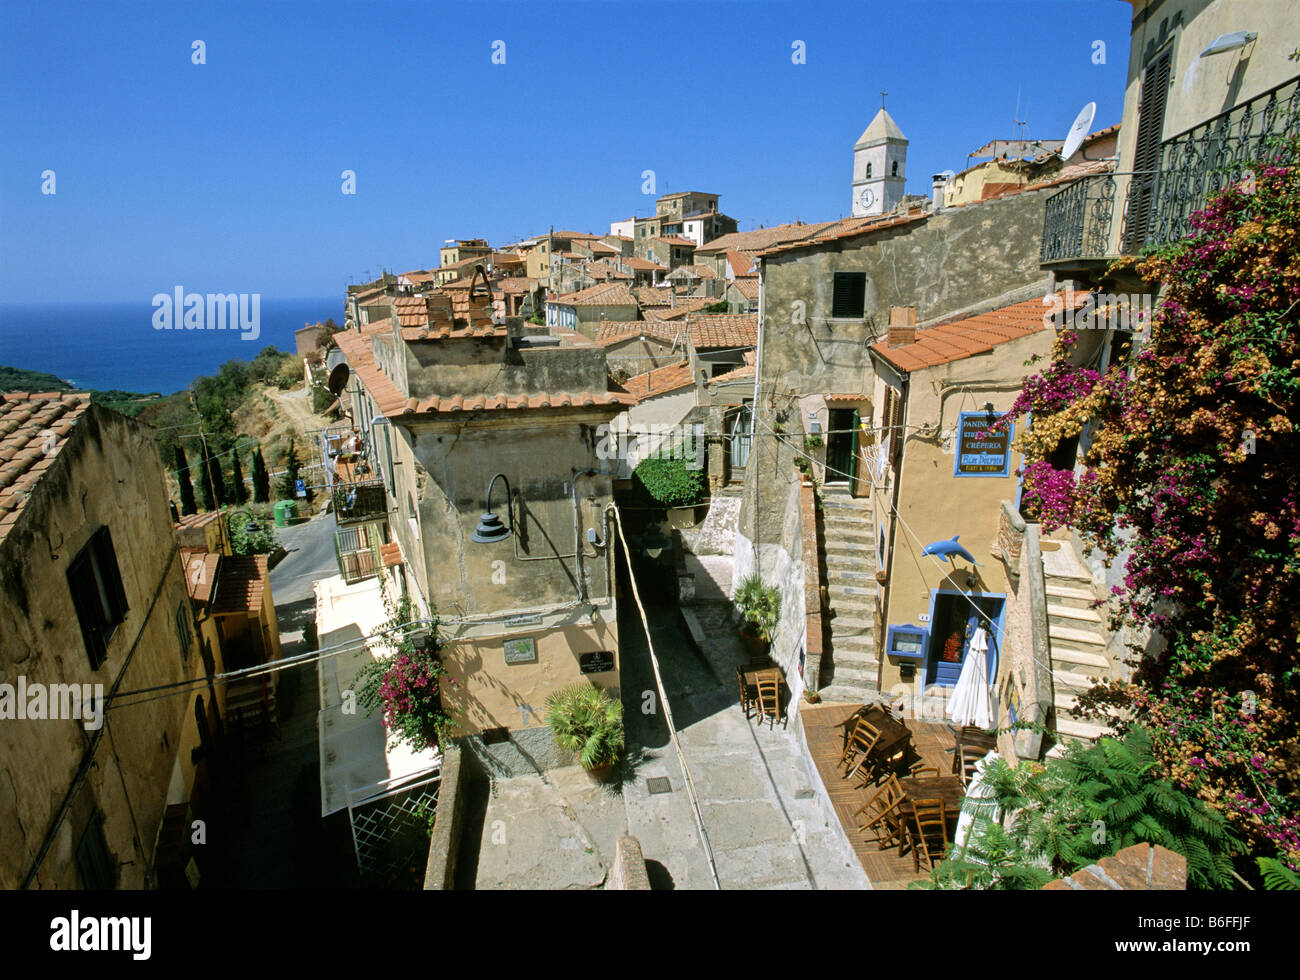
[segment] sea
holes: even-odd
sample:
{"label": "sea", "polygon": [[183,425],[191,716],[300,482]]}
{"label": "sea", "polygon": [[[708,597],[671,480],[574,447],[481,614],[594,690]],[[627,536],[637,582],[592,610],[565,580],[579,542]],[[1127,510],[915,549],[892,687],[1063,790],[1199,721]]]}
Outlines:
{"label": "sea", "polygon": [[135,392],[168,394],[186,389],[197,376],[215,373],[228,359],[251,360],[261,349],[272,345],[285,352],[295,351],[295,331],[303,326],[332,317],[338,323],[343,323],[343,298],[341,294],[329,297],[299,299],[260,297],[260,335],[248,340],[240,330],[158,330],[153,325],[155,308],[148,302],[0,304],[0,364],[53,374],[81,389],[116,389]]}

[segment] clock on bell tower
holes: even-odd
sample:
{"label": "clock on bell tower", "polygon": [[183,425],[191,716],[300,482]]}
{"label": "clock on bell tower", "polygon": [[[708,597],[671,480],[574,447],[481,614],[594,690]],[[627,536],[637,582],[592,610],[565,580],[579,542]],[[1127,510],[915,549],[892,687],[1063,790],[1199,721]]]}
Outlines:
{"label": "clock on bell tower", "polygon": [[852,213],[854,217],[882,214],[892,210],[903,199],[908,140],[883,106],[855,144],[852,189]]}

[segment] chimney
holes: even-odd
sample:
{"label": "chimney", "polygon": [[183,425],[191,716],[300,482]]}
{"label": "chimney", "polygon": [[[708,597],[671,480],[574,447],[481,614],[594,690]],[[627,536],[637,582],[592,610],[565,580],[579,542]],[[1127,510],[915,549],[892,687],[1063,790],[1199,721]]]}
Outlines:
{"label": "chimney", "polygon": [[932,176],[933,210],[937,212],[943,209],[944,205],[944,190],[948,176],[946,172],[941,172]]}
{"label": "chimney", "polygon": [[916,338],[916,307],[890,307],[887,345],[890,349],[915,342]]}

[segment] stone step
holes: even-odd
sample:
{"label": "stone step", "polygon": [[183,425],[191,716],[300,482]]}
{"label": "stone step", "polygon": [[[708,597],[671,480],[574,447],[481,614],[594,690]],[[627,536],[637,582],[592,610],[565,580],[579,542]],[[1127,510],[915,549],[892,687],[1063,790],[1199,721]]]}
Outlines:
{"label": "stone step", "polygon": [[1053,665],[1067,664],[1095,668],[1101,673],[1105,673],[1110,669],[1111,665],[1104,655],[1098,652],[1084,650],[1063,646],[1054,643],[1050,646]]}
{"label": "stone step", "polygon": [[1056,729],[1059,734],[1069,736],[1073,738],[1094,741],[1101,736],[1111,734],[1110,729],[1090,722],[1069,718],[1062,718],[1058,717],[1056,723]]}
{"label": "stone step", "polygon": [[869,511],[873,508],[869,497],[852,497],[843,492],[823,493],[822,502],[824,509],[864,509]]}
{"label": "stone step", "polygon": [[1058,570],[1050,571],[1044,570],[1045,585],[1055,585],[1063,587],[1080,588],[1092,585],[1092,576],[1085,571],[1062,571]]}
{"label": "stone step", "polygon": [[1077,608],[1093,608],[1097,600],[1095,594],[1091,589],[1060,584],[1045,583],[1045,591],[1049,599],[1055,599],[1061,605],[1071,606]]}
{"label": "stone step", "polygon": [[1092,678],[1084,674],[1057,669],[1053,669],[1052,673],[1055,689],[1078,693],[1085,692],[1095,685]]}
{"label": "stone step", "polygon": [[866,700],[868,695],[875,693],[878,688],[853,686],[837,681],[818,690],[824,702],[862,704]]}
{"label": "stone step", "polygon": [[826,548],[828,555],[839,554],[863,554],[871,556],[874,560],[876,548],[869,538],[858,540],[833,537],[826,541]]}
{"label": "stone step", "polygon": [[1097,630],[1076,629],[1049,623],[1049,640],[1054,641],[1064,641],[1105,648],[1107,642],[1104,636]]}
{"label": "stone step", "polygon": [[829,585],[835,585],[837,581],[842,585],[856,585],[861,586],[863,582],[870,582],[871,586],[876,586],[876,573],[856,568],[851,565],[836,565],[835,570],[827,569],[827,573],[829,577]]}
{"label": "stone step", "polygon": [[823,546],[829,549],[833,549],[837,543],[846,542],[856,544],[868,544],[875,548],[874,528],[858,524],[843,524],[827,523],[824,528],[825,532]]}
{"label": "stone step", "polygon": [[832,646],[831,652],[832,662],[838,667],[848,667],[862,671],[870,669],[872,678],[876,676],[876,670],[880,662],[875,650],[845,650],[838,646]]}
{"label": "stone step", "polygon": [[874,688],[878,674],[876,667],[847,663],[836,662],[833,669],[834,682],[862,687],[867,689]]}
{"label": "stone step", "polygon": [[1101,625],[1103,619],[1097,610],[1049,603],[1046,608],[1049,619],[1053,616],[1070,622],[1060,624],[1066,626],[1084,623]]}
{"label": "stone step", "polygon": [[839,632],[847,633],[851,632],[868,631],[874,629],[874,620],[872,615],[853,615],[841,610],[837,611],[832,606],[832,612],[836,614],[831,617],[832,636]]}
{"label": "stone step", "polygon": [[867,601],[875,597],[877,591],[874,585],[870,586],[853,584],[838,584],[833,580],[828,590],[832,603],[838,598],[856,599],[862,601]]}
{"label": "stone step", "polygon": [[874,617],[874,608],[872,603],[860,600],[842,597],[830,604],[833,632],[838,625],[841,631],[860,632],[864,627],[858,624],[872,624]]}

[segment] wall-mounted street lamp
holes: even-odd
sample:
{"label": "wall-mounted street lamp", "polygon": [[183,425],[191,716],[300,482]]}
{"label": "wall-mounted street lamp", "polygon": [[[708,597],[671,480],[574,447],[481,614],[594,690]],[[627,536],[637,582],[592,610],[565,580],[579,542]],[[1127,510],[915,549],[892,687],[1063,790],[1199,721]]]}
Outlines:
{"label": "wall-mounted street lamp", "polygon": [[644,554],[651,559],[658,559],[663,552],[671,547],[671,541],[663,534],[659,524],[651,523],[643,534],[641,542],[641,547]]}
{"label": "wall-mounted street lamp", "polygon": [[1204,57],[1246,46],[1257,39],[1259,33],[1248,31],[1239,31],[1223,34],[1215,38],[1205,50],[1200,53],[1199,57]]}
{"label": "wall-mounted street lamp", "polygon": [[503,523],[497,514],[492,510],[491,497],[495,482],[499,479],[506,483],[506,517],[510,519],[510,490],[508,480],[505,475],[500,473],[493,476],[488,485],[484,511],[475,530],[471,535],[471,540],[480,543],[492,543],[505,540],[512,534],[512,522],[508,525]]}

